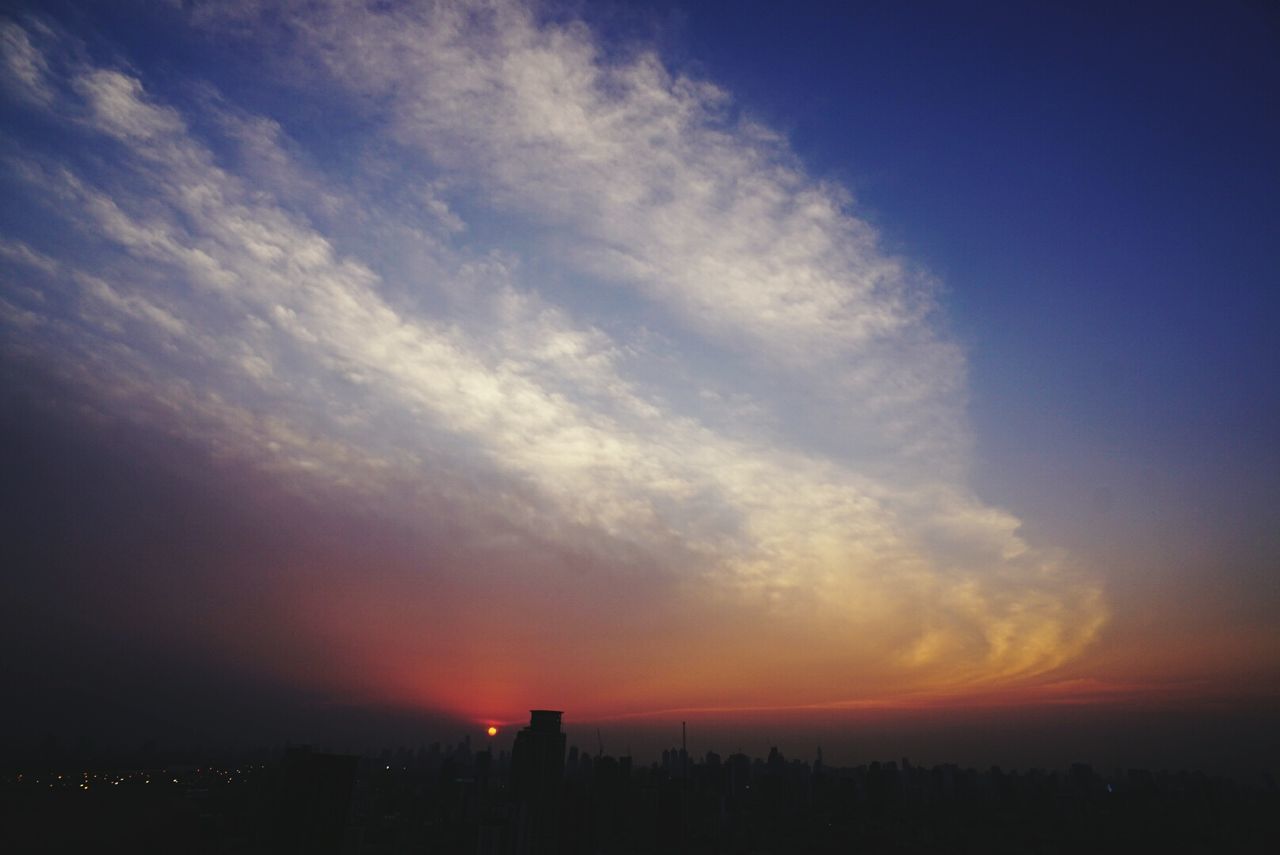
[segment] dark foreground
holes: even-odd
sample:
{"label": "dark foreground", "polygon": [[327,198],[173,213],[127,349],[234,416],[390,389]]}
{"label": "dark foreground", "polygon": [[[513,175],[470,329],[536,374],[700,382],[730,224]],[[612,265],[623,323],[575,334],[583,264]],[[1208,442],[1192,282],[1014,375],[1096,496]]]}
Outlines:
{"label": "dark foreground", "polygon": [[844,769],[786,759],[774,752],[766,759],[709,754],[695,761],[679,750],[665,751],[662,762],[636,768],[627,757],[590,756],[574,748],[549,758],[516,748],[516,757],[473,750],[464,744],[384,753],[379,758],[355,758],[299,749],[213,765],[170,765],[131,769],[42,769],[7,773],[3,782],[0,851],[19,853],[103,851],[211,853],[490,853],[1089,852],[1280,852],[1280,801],[1273,779],[1234,781],[1194,773],[1127,770],[1102,774],[1082,764],[1063,771],[1010,772],[910,765],[906,760]]}

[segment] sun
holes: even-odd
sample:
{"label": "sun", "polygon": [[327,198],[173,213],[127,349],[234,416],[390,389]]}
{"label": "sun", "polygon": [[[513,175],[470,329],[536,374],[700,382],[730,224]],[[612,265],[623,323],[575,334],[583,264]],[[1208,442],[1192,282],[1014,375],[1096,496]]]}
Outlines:
{"label": "sun", "polygon": [[487,734],[491,737],[496,736],[498,732],[498,728],[495,726],[489,726],[487,729]]}

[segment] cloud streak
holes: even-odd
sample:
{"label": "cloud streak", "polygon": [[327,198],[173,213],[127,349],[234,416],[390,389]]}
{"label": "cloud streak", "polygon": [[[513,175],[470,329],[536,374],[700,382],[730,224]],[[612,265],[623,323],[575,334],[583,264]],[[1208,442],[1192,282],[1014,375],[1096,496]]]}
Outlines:
{"label": "cloud streak", "polygon": [[[225,39],[252,36],[298,70],[301,91],[370,125],[356,167],[336,168],[310,152],[323,128],[293,127],[235,104],[207,83],[188,105],[155,96],[143,73],[91,61],[71,39],[30,23],[5,23],[7,85],[14,102],[62,125],[95,160],[39,151],[18,135],[9,146],[8,177],[61,228],[62,253],[48,230],[8,236],[0,251],[8,353],[58,370],[115,417],[162,425],[225,456],[249,462],[301,494],[321,488],[384,517],[406,518],[454,503],[464,552],[500,526],[515,539],[506,552],[570,550],[593,554],[586,601],[611,585],[645,593],[672,639],[649,650],[632,622],[589,622],[562,650],[594,644],[632,660],[590,691],[595,710],[617,707],[676,644],[686,664],[660,688],[672,705],[752,701],[744,686],[771,679],[803,703],[840,702],[904,691],[954,691],[1036,677],[1082,652],[1106,617],[1100,589],[1064,558],[1026,545],[1013,515],[982,503],[964,484],[968,441],[961,351],[941,333],[930,280],[884,250],[841,189],[810,179],[779,136],[740,115],[724,90],[668,71],[653,53],[608,57],[583,25],[546,22],[522,4],[445,4],[375,13],[355,4],[307,4],[276,29],[254,3],[197,6],[188,23]],[[433,704],[432,671],[406,654],[417,611],[369,639],[351,635],[340,641],[405,666],[396,679]],[[376,608],[387,587],[343,592]],[[313,632],[334,632],[322,592]],[[460,510],[469,500],[485,507],[475,519]]]}

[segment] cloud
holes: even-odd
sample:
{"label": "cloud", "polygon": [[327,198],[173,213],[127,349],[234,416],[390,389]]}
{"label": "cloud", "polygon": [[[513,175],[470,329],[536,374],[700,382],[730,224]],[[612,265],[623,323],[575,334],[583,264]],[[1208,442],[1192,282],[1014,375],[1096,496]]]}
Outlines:
{"label": "cloud", "polygon": [[[523,549],[593,554],[586,591],[614,584],[647,590],[664,603],[662,622],[691,664],[666,682],[690,704],[791,662],[795,674],[775,678],[810,701],[839,701],[888,688],[954,690],[1043,674],[1078,654],[1095,636],[1107,613],[1099,588],[1064,559],[1022,541],[1015,516],[982,503],[963,483],[967,455],[962,352],[940,333],[931,280],[884,251],[843,190],[809,178],[781,138],[740,115],[723,89],[668,71],[654,54],[608,57],[583,25],[548,23],[520,4],[450,4],[375,12],[353,4],[307,4],[286,15],[291,31],[274,34],[254,4],[197,7],[191,22],[223,34],[262,30],[299,70],[302,95],[365,116],[364,157],[340,169],[309,153],[324,128],[292,127],[234,104],[207,83],[192,106],[161,102],[140,73],[78,60],[36,102],[84,146],[108,152],[92,164],[22,144],[7,170],[49,217],[62,218],[78,250],[54,262],[48,233],[12,237],[3,246],[4,322],[19,354],[58,368],[120,418],[140,418],[256,466],[303,494],[321,487],[383,516],[405,518],[473,496],[485,509],[459,543],[476,546],[499,518]],[[600,698],[646,685],[639,671],[622,669]],[[615,651],[644,644],[627,621],[616,637],[591,640]],[[21,25],[6,23],[6,45],[31,46]],[[343,596],[386,598],[376,586]],[[47,69],[37,54],[13,67]]]}
{"label": "cloud", "polygon": [[[500,207],[537,220],[554,231],[556,247],[593,286],[631,288],[699,337],[734,354],[743,365],[813,389],[806,418],[849,436],[837,449],[866,463],[905,456],[927,459],[931,469],[962,454],[967,437],[961,432],[963,357],[928,323],[935,310],[929,279],[880,249],[874,229],[848,213],[846,191],[808,177],[781,137],[738,113],[727,93],[711,84],[669,72],[651,51],[618,60],[604,54],[582,26],[540,25],[535,10],[522,4],[466,3],[397,6],[374,14],[350,3],[321,3],[299,8],[281,42],[299,58],[291,73],[315,78],[318,65],[367,109],[379,110],[388,130],[424,163],[470,181]],[[262,19],[256,4],[215,4],[198,16],[207,26]],[[831,395],[859,403],[825,412],[815,402]]]}
{"label": "cloud", "polygon": [[93,124],[104,132],[121,139],[143,141],[180,132],[185,128],[174,110],[149,103],[143,96],[141,81],[121,72],[107,69],[93,69],[76,76],[74,85],[90,109]]}
{"label": "cloud", "polygon": [[[54,99],[55,94],[48,80],[48,63],[45,57],[34,44],[26,28],[10,21],[0,22],[0,54],[3,58],[3,77],[7,90],[22,98],[41,104],[47,104]],[[37,40],[42,33],[35,23]]]}

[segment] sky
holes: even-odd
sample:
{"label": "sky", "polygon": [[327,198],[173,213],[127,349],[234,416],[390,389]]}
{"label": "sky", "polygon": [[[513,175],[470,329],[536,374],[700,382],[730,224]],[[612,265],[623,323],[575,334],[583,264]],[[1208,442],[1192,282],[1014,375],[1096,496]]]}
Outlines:
{"label": "sky", "polygon": [[0,20],[0,336],[4,671],[27,691],[7,713],[10,744],[58,732],[196,739],[221,727],[245,738],[390,720],[515,725],[537,706],[629,733],[687,718],[755,740],[790,729],[890,728],[915,720],[944,760],[944,734],[1021,722],[1029,743],[1172,715],[1185,733],[1268,721],[1280,705],[1280,394],[1277,390],[1280,27],[1264,5],[921,4],[603,3],[132,2],[7,4]]}

